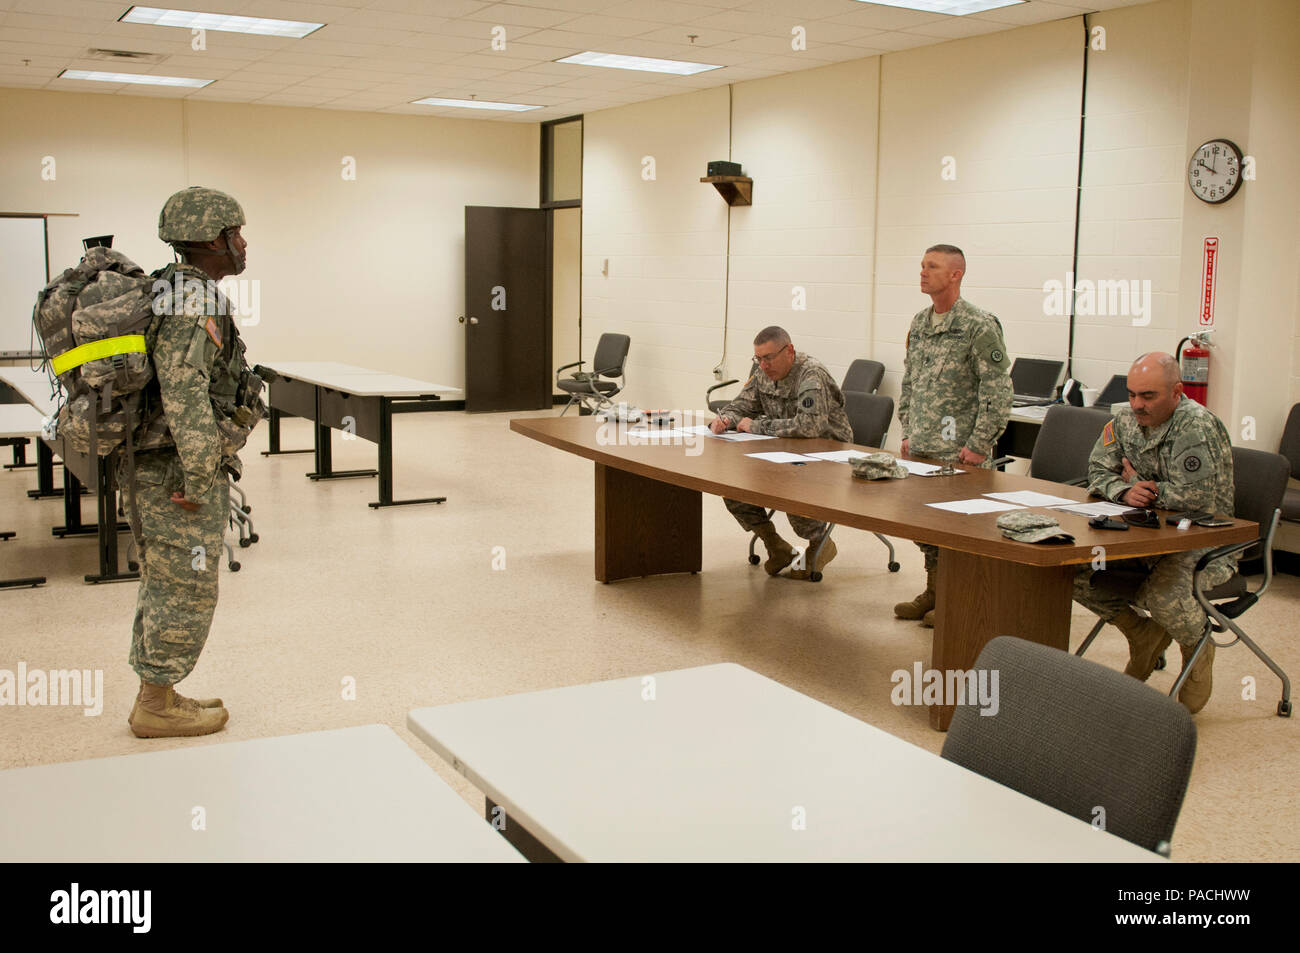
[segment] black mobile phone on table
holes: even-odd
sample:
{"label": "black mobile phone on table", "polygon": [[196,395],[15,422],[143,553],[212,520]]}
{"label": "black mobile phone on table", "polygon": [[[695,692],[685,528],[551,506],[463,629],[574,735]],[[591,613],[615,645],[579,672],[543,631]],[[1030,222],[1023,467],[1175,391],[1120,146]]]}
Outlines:
{"label": "black mobile phone on table", "polygon": [[1224,517],[1210,515],[1200,519],[1194,520],[1194,524],[1201,527],[1214,528],[1228,527],[1233,525],[1234,520]]}
{"label": "black mobile phone on table", "polygon": [[1200,520],[1210,518],[1212,514],[1204,511],[1189,511],[1170,515],[1166,519],[1166,524],[1175,526],[1185,519],[1196,524]]}
{"label": "black mobile phone on table", "polygon": [[1137,508],[1128,510],[1121,514],[1122,518],[1125,522],[1135,526],[1151,528],[1159,528],[1161,524],[1159,516],[1154,509]]}

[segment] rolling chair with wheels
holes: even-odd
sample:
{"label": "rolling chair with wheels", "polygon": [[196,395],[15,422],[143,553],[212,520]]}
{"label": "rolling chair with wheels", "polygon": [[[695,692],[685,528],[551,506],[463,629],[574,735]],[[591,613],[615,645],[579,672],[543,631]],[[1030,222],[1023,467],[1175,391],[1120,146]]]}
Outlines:
{"label": "rolling chair with wheels", "polygon": [[[1193,573],[1193,593],[1208,616],[1201,638],[1170,691],[1170,697],[1176,697],[1193,667],[1216,633],[1232,632],[1237,638],[1217,647],[1227,648],[1241,641],[1282,681],[1282,697],[1277,706],[1277,715],[1290,717],[1289,679],[1285,672],[1252,640],[1233,621],[1257,603],[1272,582],[1272,544],[1290,471],[1290,464],[1278,454],[1233,447],[1234,487],[1234,509],[1236,517],[1259,523],[1259,534],[1256,540],[1215,548],[1201,557]],[[1225,555],[1238,554],[1250,559],[1257,550],[1262,555],[1265,579],[1258,589],[1251,591],[1244,577],[1238,571],[1226,582],[1205,591],[1202,577],[1210,562]],[[1145,578],[1145,574],[1120,568],[1093,573],[1093,586],[1105,586],[1133,600]],[[1082,657],[1106,623],[1099,618],[1075,654]]]}
{"label": "rolling chair with wheels", "polygon": [[1188,784],[1196,749],[1196,729],[1191,715],[1178,702],[1147,690],[1126,675],[1058,650],[1009,636],[998,636],[983,648],[973,669],[999,672],[997,715],[984,718],[975,704],[957,706],[940,756],[1089,824],[1097,822],[1097,806],[1104,806],[1105,831],[1166,857]]}
{"label": "rolling chair with wheels", "polygon": [[581,366],[586,361],[579,361],[564,365],[556,369],[556,386],[570,397],[560,416],[576,403],[590,414],[611,405],[611,398],[625,389],[625,363],[630,345],[630,337],[622,334],[605,333],[600,336],[592,363],[595,370],[589,372],[578,371],[563,380],[560,376],[562,371]]}
{"label": "rolling chair with wheels", "polygon": [[[1300,403],[1296,403],[1290,410],[1279,445],[1279,454],[1288,460],[1290,465],[1290,477],[1300,480]],[[1300,488],[1288,487],[1284,493],[1281,520],[1300,523]]]}

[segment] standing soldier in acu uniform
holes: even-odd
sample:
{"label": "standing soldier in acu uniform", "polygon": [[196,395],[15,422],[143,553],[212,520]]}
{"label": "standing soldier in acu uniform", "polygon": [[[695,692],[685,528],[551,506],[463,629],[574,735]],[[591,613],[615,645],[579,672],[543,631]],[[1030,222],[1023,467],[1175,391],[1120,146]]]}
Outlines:
{"label": "standing soldier in acu uniform", "polygon": [[[1151,507],[1232,516],[1234,507],[1234,477],[1230,438],[1224,424],[1210,411],[1184,395],[1177,361],[1170,354],[1151,353],[1137,359],[1128,374],[1129,405],[1108,422],[1092,451],[1089,462],[1089,491],[1109,500],[1135,507]],[[1133,602],[1118,593],[1091,586],[1091,567],[1077,573],[1073,598],[1124,632],[1131,649],[1126,673],[1145,682],[1171,639],[1178,639],[1185,666],[1201,638],[1207,616],[1193,595],[1193,569],[1208,548],[1110,564],[1149,572]],[[1180,691],[1179,700],[1193,713],[1200,711],[1211,695],[1214,642],[1208,642]],[[1234,574],[1235,555],[1210,562],[1204,577],[1207,591],[1224,582]],[[1133,611],[1133,604],[1146,609],[1151,615],[1145,619]]]}
{"label": "standing soldier in acu uniform", "polygon": [[[781,437],[822,438],[852,443],[853,434],[845,409],[844,396],[825,367],[809,355],[796,352],[786,330],[772,325],[759,332],[754,341],[754,358],[761,371],[752,375],[736,398],[726,406],[710,426],[715,434],[733,428],[738,431]],[[769,555],[764,565],[768,575],[776,575],[795,560],[795,550],[779,535],[763,507],[725,498],[724,503],[743,528],[756,534],[763,541]],[[829,538],[817,549],[827,531],[827,523],[789,513],[789,521],[797,534],[809,542],[808,552],[817,551],[815,566],[790,571],[793,578],[808,579],[813,571],[820,572],[836,554],[835,542]]]}
{"label": "standing soldier in acu uniform", "polygon": [[215,190],[193,187],[170,196],[159,217],[159,237],[173,247],[179,261],[157,274],[150,348],[156,378],[146,391],[136,440],[135,473],[120,473],[122,486],[133,477],[140,526],[135,530],[141,573],[129,660],[142,682],[129,721],[134,735],[144,738],[201,735],[221,730],[229,718],[221,699],[188,699],[172,687],[190,674],[206,642],[217,601],[224,528],[230,516],[227,473],[240,476],[237,454],[265,409],[260,398],[261,380],[249,370],[228,302],[214,282],[244,272],[246,243],[240,232],[246,217],[234,198]]}
{"label": "standing soldier in acu uniform", "polygon": [[[902,431],[901,454],[969,465],[989,467],[996,441],[1006,427],[1013,399],[1006,348],[999,320],[960,297],[960,285],[966,266],[963,252],[954,245],[939,244],[926,249],[921,268],[920,290],[932,298],[933,305],[914,316],[908,333],[904,374],[898,410]],[[930,544],[918,544],[924,555],[927,582],[925,591],[910,601],[895,605],[897,618],[922,620],[926,626],[933,626],[939,549]]]}

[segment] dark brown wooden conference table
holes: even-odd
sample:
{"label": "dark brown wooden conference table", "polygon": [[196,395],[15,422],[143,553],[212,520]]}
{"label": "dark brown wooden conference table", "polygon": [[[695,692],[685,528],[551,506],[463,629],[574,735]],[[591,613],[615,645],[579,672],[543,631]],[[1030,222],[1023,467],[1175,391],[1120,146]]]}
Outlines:
{"label": "dark brown wooden conference table", "polygon": [[[1005,538],[995,524],[998,513],[960,514],[934,508],[925,504],[976,498],[986,493],[1031,490],[1081,502],[1091,499],[1085,489],[992,470],[961,467],[963,475],[871,481],[853,479],[849,465],[837,463],[778,464],[747,457],[747,453],[785,450],[796,453],[865,448],[829,440],[783,438],[735,443],[699,436],[693,446],[637,443],[619,437],[618,427],[592,418],[516,418],[509,423],[512,431],[595,462],[595,578],[602,582],[667,573],[698,572],[702,567],[702,494],[723,496],[845,526],[936,545],[941,549],[931,667],[937,671],[970,670],[986,642],[1005,633],[1068,651],[1073,578],[1079,567],[1093,562],[1102,546],[1107,561],[1237,543],[1257,538],[1257,524],[1241,519],[1224,528],[1096,530],[1084,516],[1053,510],[1064,530],[1074,536],[1073,544],[1027,544]],[[946,731],[953,713],[952,705],[933,705],[930,710],[931,727]]]}

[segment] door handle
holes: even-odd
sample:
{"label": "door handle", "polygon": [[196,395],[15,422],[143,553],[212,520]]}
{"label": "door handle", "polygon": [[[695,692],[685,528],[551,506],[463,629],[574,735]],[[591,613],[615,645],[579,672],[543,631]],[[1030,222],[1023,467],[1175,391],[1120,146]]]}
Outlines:
{"label": "door handle", "polygon": [[477,325],[479,322],[476,317],[471,316],[469,319],[469,323],[472,325]]}
{"label": "door handle", "polygon": [[458,316],[458,323],[464,324],[466,319],[464,315],[460,315],[462,316]]}

